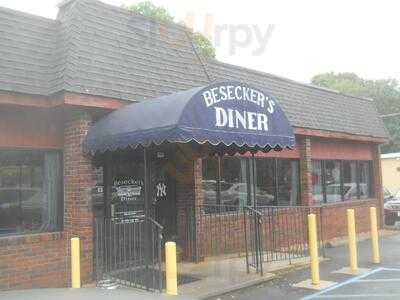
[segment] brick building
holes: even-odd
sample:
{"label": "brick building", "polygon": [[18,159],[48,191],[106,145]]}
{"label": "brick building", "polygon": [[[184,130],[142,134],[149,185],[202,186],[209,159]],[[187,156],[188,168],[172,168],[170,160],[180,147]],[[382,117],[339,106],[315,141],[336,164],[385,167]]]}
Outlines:
{"label": "brick building", "polygon": [[[324,206],[322,221],[324,238],[329,239],[345,235],[345,208],[355,208],[358,232],[368,231],[368,207],[375,206],[382,210],[382,192],[379,145],[386,141],[387,135],[372,100],[355,97],[209,59],[199,56],[187,30],[179,25],[158,23],[120,8],[108,5],[95,0],[72,0],[63,2],[54,21],[0,7],[0,71],[0,289],[69,286],[68,240],[77,234],[82,240],[82,275],[85,282],[93,277],[94,236],[93,227],[95,217],[105,217],[120,212],[116,204],[105,196],[104,181],[112,182],[114,186],[108,189],[110,198],[114,192],[121,198],[123,189],[142,186],[142,162],[133,151],[109,164],[84,152],[83,143],[92,125],[113,111],[130,104],[223,81],[244,82],[267,92],[276,99],[292,126],[296,141],[294,149],[256,153],[255,165],[251,165],[248,153],[232,156],[211,156],[206,149],[195,150],[187,145],[163,148],[153,152],[153,168],[163,170],[168,178],[168,205],[156,207],[154,217],[164,225],[166,237],[182,240],[187,230],[185,207],[203,205],[203,209],[194,213],[214,215],[213,206],[235,207],[239,210],[251,202],[247,188],[250,182],[255,186],[255,201],[261,206]],[[196,224],[196,240],[207,242],[207,229],[204,224]],[[171,171],[162,163],[172,157],[174,163]],[[208,255],[207,245],[204,249],[196,248],[202,258]],[[109,165],[112,171],[101,168]]]}

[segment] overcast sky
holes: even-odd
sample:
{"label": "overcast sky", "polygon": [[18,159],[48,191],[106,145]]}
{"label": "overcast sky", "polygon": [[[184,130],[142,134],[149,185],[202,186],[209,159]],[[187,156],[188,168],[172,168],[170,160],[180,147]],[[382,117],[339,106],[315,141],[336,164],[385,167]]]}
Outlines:
{"label": "overcast sky", "polygon": [[[332,1],[310,0],[295,1],[281,0],[276,1],[266,0],[245,0],[240,1],[224,0],[152,0],[155,4],[162,5],[170,11],[177,21],[187,21],[191,15],[195,29],[206,33],[217,46],[217,58],[223,61],[305,82],[309,82],[313,75],[324,72],[354,72],[366,78],[375,79],[391,77],[400,80],[400,1],[370,0],[336,0]],[[51,18],[56,18],[58,0],[0,0],[0,5],[19,10]],[[116,5],[137,3],[137,0],[103,0],[103,2]]]}

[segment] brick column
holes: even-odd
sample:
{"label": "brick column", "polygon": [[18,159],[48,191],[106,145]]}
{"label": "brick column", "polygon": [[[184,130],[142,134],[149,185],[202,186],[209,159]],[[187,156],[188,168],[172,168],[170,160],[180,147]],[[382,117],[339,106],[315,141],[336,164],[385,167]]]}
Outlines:
{"label": "brick column", "polygon": [[203,261],[205,256],[205,239],[204,208],[203,204],[204,204],[203,190],[202,177],[202,159],[197,157],[194,161],[194,201],[196,209],[195,211],[196,225],[196,229],[197,261]]}
{"label": "brick column", "polygon": [[197,159],[198,156],[189,145],[178,145],[176,153],[176,197],[178,214],[177,217],[177,226],[179,239],[183,248],[185,258],[190,260],[194,259],[199,261],[204,258],[204,237],[202,221],[203,210],[201,206],[202,202],[201,177],[202,172],[201,159]]}
{"label": "brick column", "polygon": [[297,144],[300,154],[300,177],[301,199],[300,204],[304,206],[311,206],[314,204],[313,197],[312,171],[311,150],[311,141],[310,137],[304,136],[299,136],[297,139]]}
{"label": "brick column", "polygon": [[377,200],[377,210],[378,210],[377,214],[379,218],[379,226],[382,228],[384,225],[384,207],[383,209],[384,203],[383,189],[382,182],[382,172],[380,155],[380,148],[378,144],[376,144],[372,146],[373,150],[373,159],[374,191],[374,195]]}
{"label": "brick column", "polygon": [[64,230],[69,241],[72,236],[78,236],[81,240],[81,272],[82,280],[86,281],[90,280],[92,274],[93,246],[93,218],[91,198],[91,189],[95,184],[95,173],[90,158],[83,154],[82,143],[92,122],[91,116],[88,112],[75,110],[67,113],[64,130]]}

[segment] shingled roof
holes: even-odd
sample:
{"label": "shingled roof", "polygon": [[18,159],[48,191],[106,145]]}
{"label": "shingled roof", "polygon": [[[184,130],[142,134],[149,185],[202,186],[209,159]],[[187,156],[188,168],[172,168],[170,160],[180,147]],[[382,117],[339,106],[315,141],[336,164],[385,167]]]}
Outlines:
{"label": "shingled roof", "polygon": [[125,9],[109,5],[96,0],[71,0],[64,3],[56,20],[47,19],[0,7],[0,90],[43,95],[49,95],[62,91],[67,91],[115,98],[132,101],[137,101],[209,84],[211,81],[238,80],[252,84],[275,96],[286,113],[293,126],[326,130],[377,137],[387,137],[385,129],[376,111],[373,101],[350,96],[256,71],[227,64],[214,60],[202,60],[195,50],[186,28],[176,24],[164,24],[133,13]]}

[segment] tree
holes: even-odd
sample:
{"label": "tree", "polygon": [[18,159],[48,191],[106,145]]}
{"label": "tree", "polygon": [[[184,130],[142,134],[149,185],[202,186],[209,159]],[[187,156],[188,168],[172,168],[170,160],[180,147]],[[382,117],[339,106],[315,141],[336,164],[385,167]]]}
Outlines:
{"label": "tree", "polygon": [[[374,99],[376,104],[379,115],[386,115],[396,113],[400,113],[400,87],[398,81],[394,79],[368,80],[361,78],[353,73],[325,73],[317,75],[312,78],[312,83],[322,87],[334,89],[341,92],[357,96],[365,97]],[[382,146],[382,153],[396,152],[400,152],[400,115],[398,116],[388,117],[384,117],[383,120],[388,132],[391,137],[389,143]]]}
{"label": "tree", "polygon": [[[126,7],[129,10],[133,12],[153,19],[161,22],[170,23],[174,22],[174,17],[163,7],[154,5],[152,2],[146,0],[130,6]],[[200,55],[206,58],[215,58],[216,55],[215,50],[210,40],[200,32],[192,32],[188,27],[188,32],[189,32],[193,42]]]}

